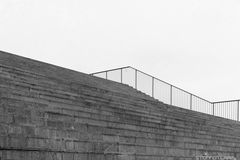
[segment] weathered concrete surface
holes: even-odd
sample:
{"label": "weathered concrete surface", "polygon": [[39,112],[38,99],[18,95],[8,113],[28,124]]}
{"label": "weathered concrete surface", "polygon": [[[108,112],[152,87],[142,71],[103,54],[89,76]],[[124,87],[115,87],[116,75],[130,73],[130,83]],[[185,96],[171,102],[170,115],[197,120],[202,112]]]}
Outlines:
{"label": "weathered concrete surface", "polygon": [[216,155],[233,156],[240,160],[240,126],[238,122],[233,121],[187,110],[167,105],[157,101],[127,86],[66,69],[9,54],[0,51],[0,159],[3,160],[192,160],[196,156],[202,155],[207,152],[210,155]]}

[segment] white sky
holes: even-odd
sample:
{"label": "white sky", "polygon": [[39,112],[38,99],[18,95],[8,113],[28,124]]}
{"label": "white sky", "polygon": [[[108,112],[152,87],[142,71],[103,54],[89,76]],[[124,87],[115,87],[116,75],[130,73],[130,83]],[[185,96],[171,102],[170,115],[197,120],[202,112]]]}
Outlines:
{"label": "white sky", "polygon": [[0,50],[5,51],[87,73],[130,65],[195,94],[212,101],[235,99],[240,99],[240,77],[239,73],[240,63],[240,0],[234,0],[117,0],[5,0],[0,0]]}

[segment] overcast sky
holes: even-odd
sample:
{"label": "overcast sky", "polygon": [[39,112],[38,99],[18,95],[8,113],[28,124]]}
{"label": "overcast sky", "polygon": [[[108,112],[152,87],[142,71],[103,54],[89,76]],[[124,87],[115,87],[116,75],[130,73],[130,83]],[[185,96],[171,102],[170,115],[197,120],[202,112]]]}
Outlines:
{"label": "overcast sky", "polygon": [[177,86],[211,101],[234,99],[240,98],[240,25],[240,0],[234,0],[117,0],[5,0],[0,0],[0,50],[54,64],[86,73],[130,65]]}

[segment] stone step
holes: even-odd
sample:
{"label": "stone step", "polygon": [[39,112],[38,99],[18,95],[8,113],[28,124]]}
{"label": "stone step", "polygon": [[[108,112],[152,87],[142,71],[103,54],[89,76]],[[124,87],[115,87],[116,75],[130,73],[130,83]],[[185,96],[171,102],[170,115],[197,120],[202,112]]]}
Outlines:
{"label": "stone step", "polygon": [[[172,127],[170,130],[168,129],[170,128],[164,128],[165,130],[169,130],[169,131],[173,132],[174,131]],[[86,122],[91,122],[93,119],[90,120],[86,119]],[[78,117],[82,120],[86,117]],[[58,113],[56,113],[60,116],[62,114]],[[184,131],[187,132],[186,128]],[[64,115],[65,117],[67,116],[65,115]],[[135,124],[134,124],[135,126],[137,125]],[[181,132],[181,130],[178,131]],[[187,135],[190,136],[190,134]],[[70,114],[69,117],[71,116]],[[222,138],[224,137],[219,137]],[[27,119],[26,117],[25,119]],[[18,121],[20,121],[19,119]],[[95,121],[97,121],[96,119]],[[142,127],[141,125],[140,127]],[[66,111],[66,113],[67,113],[67,112]],[[110,120],[110,122],[111,122],[111,121]],[[42,123],[41,122],[41,124],[42,124]],[[197,133],[197,132],[196,131],[196,133]],[[216,135],[215,134],[215,136],[216,136]],[[199,137],[200,137],[200,136],[199,135]],[[205,138],[206,138],[206,137],[205,136]]]}
{"label": "stone step", "polygon": [[[62,97],[62,99],[63,99],[63,98]],[[185,116],[185,115],[184,114],[184,116]],[[199,123],[199,122],[198,121],[198,123]]]}
{"label": "stone step", "polygon": [[[180,123],[180,121],[175,121],[177,122],[173,122],[176,123]],[[187,123],[185,121],[183,125],[186,125]],[[156,121],[159,123],[160,123],[160,121]],[[164,125],[166,122],[163,122]],[[121,115],[121,112],[120,113]],[[124,113],[125,113],[125,112],[124,111]],[[83,112],[83,114],[84,114],[84,113]],[[171,122],[170,121],[170,123],[171,123]],[[194,124],[194,123],[193,122],[193,124]],[[199,126],[198,125],[198,127],[199,127]],[[186,128],[186,127],[185,126],[185,128]],[[229,131],[229,130],[228,129],[228,131]]]}

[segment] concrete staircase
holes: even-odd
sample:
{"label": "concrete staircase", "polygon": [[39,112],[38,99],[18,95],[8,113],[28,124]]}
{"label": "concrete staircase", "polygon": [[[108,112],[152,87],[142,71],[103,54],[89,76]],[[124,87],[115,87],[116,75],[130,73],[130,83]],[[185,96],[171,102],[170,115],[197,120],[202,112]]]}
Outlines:
{"label": "concrete staircase", "polygon": [[229,120],[164,104],[126,85],[106,80],[63,68],[2,52],[0,52],[0,160],[192,160],[196,156],[206,153],[210,155],[218,155],[233,156],[240,159],[240,127],[239,122]]}

